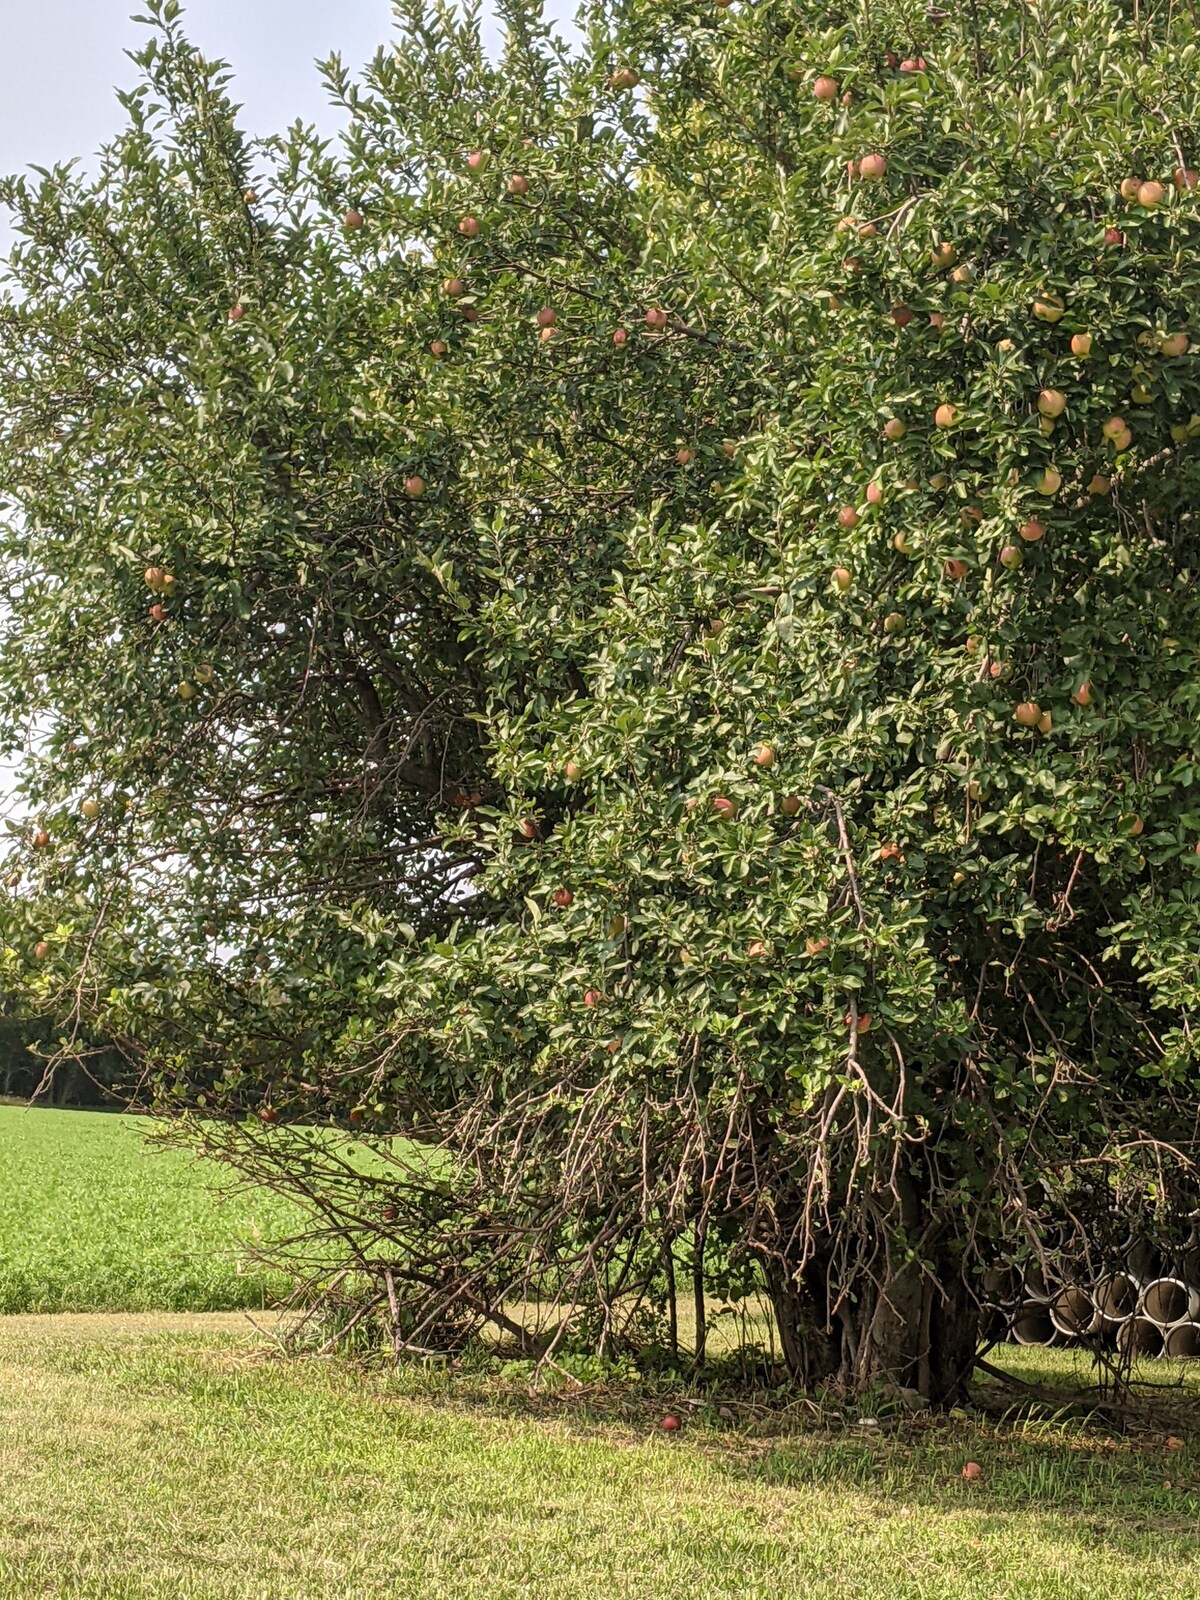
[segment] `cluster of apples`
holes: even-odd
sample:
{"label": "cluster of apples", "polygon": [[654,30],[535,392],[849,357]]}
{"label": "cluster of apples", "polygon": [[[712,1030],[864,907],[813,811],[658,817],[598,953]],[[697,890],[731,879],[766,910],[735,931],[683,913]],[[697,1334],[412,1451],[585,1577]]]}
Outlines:
{"label": "cluster of apples", "polygon": [[[1149,210],[1157,209],[1165,203],[1168,191],[1167,186],[1159,181],[1129,175],[1120,182],[1119,191],[1121,198]],[[1180,165],[1174,169],[1171,182],[1176,191],[1182,194],[1196,189],[1200,183],[1200,173],[1193,169]]]}

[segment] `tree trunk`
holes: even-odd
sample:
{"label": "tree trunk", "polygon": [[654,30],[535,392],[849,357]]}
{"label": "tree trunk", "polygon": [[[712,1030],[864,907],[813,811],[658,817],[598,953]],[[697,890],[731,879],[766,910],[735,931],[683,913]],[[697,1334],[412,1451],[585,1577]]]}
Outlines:
{"label": "tree trunk", "polygon": [[792,1376],[806,1388],[830,1382],[857,1394],[874,1386],[889,1385],[912,1389],[938,1408],[956,1404],[964,1395],[977,1346],[978,1316],[976,1304],[956,1261],[905,1261],[871,1278],[864,1274],[852,1293],[837,1304],[836,1285],[829,1284],[827,1261],[811,1260],[801,1274],[775,1266],[768,1270],[768,1288],[785,1361]]}

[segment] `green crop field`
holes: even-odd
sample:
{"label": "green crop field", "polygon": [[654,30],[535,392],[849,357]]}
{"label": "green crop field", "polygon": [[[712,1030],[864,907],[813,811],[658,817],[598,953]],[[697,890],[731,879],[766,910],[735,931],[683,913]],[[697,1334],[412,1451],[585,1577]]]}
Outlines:
{"label": "green crop field", "polygon": [[289,1233],[297,1218],[288,1205],[269,1191],[235,1192],[221,1170],[177,1150],[147,1144],[145,1121],[112,1113],[32,1109],[0,1104],[0,1312],[183,1310],[230,1310],[268,1305],[283,1286],[282,1279],[247,1261],[243,1241]]}

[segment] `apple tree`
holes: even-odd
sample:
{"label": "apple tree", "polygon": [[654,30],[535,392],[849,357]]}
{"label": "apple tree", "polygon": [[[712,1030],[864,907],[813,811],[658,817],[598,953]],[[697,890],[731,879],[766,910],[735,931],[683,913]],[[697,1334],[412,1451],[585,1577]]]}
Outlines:
{"label": "apple tree", "polygon": [[556,1305],[554,1335],[616,1350],[675,1313],[685,1276],[702,1360],[711,1302],[759,1286],[798,1382],[906,1382],[941,1404],[961,1393],[976,1357],[983,1266],[1186,1194],[1195,1148],[1199,715],[1196,509],[1200,501],[1200,24],[1187,5],[1016,0],[930,11],[905,3],[597,3],[565,44],[524,0],[506,0],[503,51],[489,59],[473,17],[401,3],[395,40],[354,80],[336,60],[324,69],[347,126],[336,147],[302,127],[258,144],[240,135],[225,68],[189,46],[173,2],[156,5],[126,123],[91,175],[66,167],[4,186],[18,232],[0,324],[4,609],[0,702],[22,798],[10,831],[5,977],[58,1022],[64,1055],[91,1029],[120,1041],[140,1091],[228,1161],[308,1199],[315,1226],[294,1248],[315,1276],[357,1266],[401,1350],[464,1340],[488,1321],[521,1338],[516,1301]]}

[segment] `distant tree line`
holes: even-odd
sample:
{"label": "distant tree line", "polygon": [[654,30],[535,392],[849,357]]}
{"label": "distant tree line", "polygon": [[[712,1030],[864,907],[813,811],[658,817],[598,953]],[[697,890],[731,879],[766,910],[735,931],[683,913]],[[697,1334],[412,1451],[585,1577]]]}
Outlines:
{"label": "distant tree line", "polygon": [[[129,1069],[116,1050],[96,1043],[79,1058],[63,1058],[55,1028],[44,1019],[30,1018],[11,997],[0,996],[0,1096],[58,1106],[88,1106],[117,1105],[123,1097],[120,1087]],[[53,1059],[53,1070],[47,1073],[47,1063]]]}

